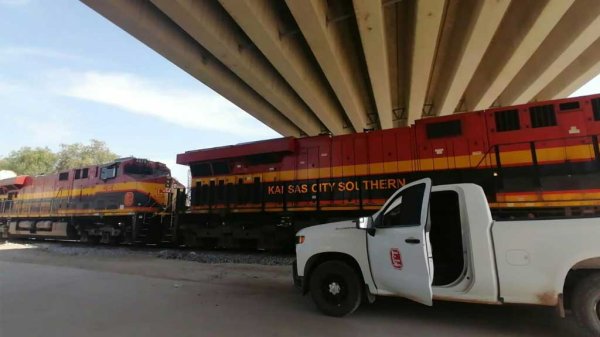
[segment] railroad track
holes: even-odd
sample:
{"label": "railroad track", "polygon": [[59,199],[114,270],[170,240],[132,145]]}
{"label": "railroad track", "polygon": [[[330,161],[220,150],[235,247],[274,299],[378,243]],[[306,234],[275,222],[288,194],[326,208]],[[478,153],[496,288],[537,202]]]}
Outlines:
{"label": "railroad track", "polygon": [[185,247],[171,247],[147,245],[127,245],[123,244],[115,245],[94,245],[77,241],[53,240],[19,239],[11,239],[4,242],[24,246],[28,248],[41,249],[53,253],[64,255],[72,255],[96,257],[113,257],[137,255],[152,256],[164,259],[192,261],[203,263],[234,263],[268,265],[291,265],[295,257],[293,254],[286,254],[269,252],[220,250],[202,250]]}

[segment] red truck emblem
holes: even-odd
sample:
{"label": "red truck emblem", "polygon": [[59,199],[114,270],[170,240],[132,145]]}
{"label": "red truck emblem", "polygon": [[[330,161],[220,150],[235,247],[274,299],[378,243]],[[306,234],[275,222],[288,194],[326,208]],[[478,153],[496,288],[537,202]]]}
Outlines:
{"label": "red truck emblem", "polygon": [[390,250],[390,254],[391,262],[393,267],[400,270],[403,268],[403,264],[401,254],[399,249],[397,248],[393,248],[391,249]]}

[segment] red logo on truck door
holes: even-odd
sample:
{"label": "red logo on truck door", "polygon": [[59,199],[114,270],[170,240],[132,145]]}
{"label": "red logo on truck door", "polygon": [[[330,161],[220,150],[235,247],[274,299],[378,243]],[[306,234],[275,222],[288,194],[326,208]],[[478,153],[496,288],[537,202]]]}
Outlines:
{"label": "red logo on truck door", "polygon": [[390,249],[390,254],[391,262],[394,268],[401,270],[403,266],[403,264],[401,254],[398,248],[394,248]]}

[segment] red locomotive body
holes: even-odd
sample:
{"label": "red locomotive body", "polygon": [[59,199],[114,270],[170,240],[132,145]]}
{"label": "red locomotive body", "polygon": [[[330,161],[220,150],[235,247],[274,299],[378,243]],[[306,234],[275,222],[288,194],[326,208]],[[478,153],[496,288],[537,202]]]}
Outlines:
{"label": "red locomotive body", "polygon": [[73,169],[54,174],[33,177],[25,176],[0,180],[0,229],[4,228],[8,237],[75,239],[86,241],[101,241],[105,243],[121,242],[154,242],[168,238],[168,233],[173,196],[170,192],[171,184],[176,188],[181,186],[170,177],[170,171],[164,164],[135,158],[123,158],[107,164]]}
{"label": "red locomotive body", "polygon": [[176,162],[190,166],[192,174],[191,206],[179,225],[189,244],[224,247],[251,246],[271,248],[287,244],[295,230],[305,226],[362,215],[378,208],[392,192],[408,182],[424,177],[431,177],[435,184],[470,182],[483,186],[495,216],[504,218],[574,216],[596,213],[600,204],[600,154],[598,140],[600,133],[600,94],[584,97],[556,100],[418,120],[414,126],[339,136],[326,135],[296,139],[284,138],[188,152],[178,155]]}

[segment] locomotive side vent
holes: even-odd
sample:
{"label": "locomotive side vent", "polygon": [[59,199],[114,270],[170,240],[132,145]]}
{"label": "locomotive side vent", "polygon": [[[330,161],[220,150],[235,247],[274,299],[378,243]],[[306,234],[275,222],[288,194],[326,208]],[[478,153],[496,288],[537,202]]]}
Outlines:
{"label": "locomotive side vent", "polygon": [[543,127],[556,126],[557,124],[556,116],[553,105],[544,105],[542,106],[537,106],[529,108],[531,122],[532,128],[538,128]]}
{"label": "locomotive side vent", "polygon": [[520,124],[518,110],[514,109],[512,110],[496,111],[495,114],[496,130],[499,132],[519,130],[520,128]]}
{"label": "locomotive side vent", "polygon": [[596,98],[591,100],[593,113],[595,122],[600,120],[600,98]]}
{"label": "locomotive side vent", "polygon": [[561,111],[570,110],[575,110],[580,109],[580,105],[578,101],[573,101],[575,102],[568,102],[559,104],[559,108]]}
{"label": "locomotive side vent", "polygon": [[453,120],[451,121],[435,123],[428,124],[426,127],[427,137],[428,139],[441,138],[455,136],[460,136],[462,133],[461,124],[461,120]]}

